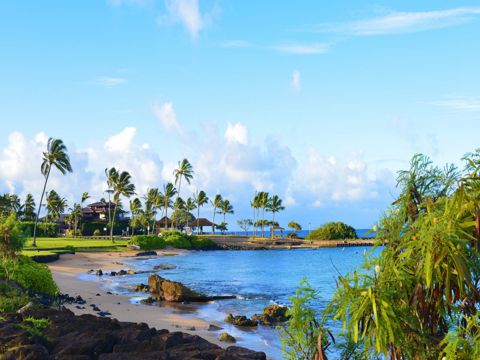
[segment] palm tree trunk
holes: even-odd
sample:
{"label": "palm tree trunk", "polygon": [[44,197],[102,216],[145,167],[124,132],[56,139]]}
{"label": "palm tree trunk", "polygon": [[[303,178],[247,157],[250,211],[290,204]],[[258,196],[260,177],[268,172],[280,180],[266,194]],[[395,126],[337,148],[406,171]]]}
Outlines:
{"label": "palm tree trunk", "polygon": [[117,208],[117,204],[114,209],[113,216],[112,218],[111,216],[111,223],[110,234],[110,238],[112,243],[114,242],[113,237],[113,232],[115,217]]}
{"label": "palm tree trunk", "polygon": [[263,206],[262,211],[262,238],[266,237],[264,235],[265,216],[265,209]]}
{"label": "palm tree trunk", "polygon": [[167,230],[168,222],[167,224],[168,214],[168,198],[165,204],[165,230]]}
{"label": "palm tree trunk", "polygon": [[275,213],[276,212],[272,211],[272,233],[271,235],[273,240],[274,236],[274,232],[275,220]]}
{"label": "palm tree trunk", "polygon": [[[177,205],[176,205],[178,202],[179,197],[180,199],[180,195],[181,183],[182,178],[180,175],[178,187],[177,200],[175,204],[175,209]],[[177,220],[175,226],[178,230],[178,217],[177,215]]]}
{"label": "palm tree trunk", "polygon": [[[223,215],[223,223],[224,227],[226,224],[226,220],[225,222],[226,218],[226,212],[224,212]],[[224,228],[223,233],[224,237],[226,232],[226,231]]]}
{"label": "palm tree trunk", "polygon": [[34,247],[38,246],[36,244],[36,233],[37,225],[41,208],[42,203],[46,188],[50,172],[51,168],[51,165],[50,165],[48,170],[43,189],[40,201],[39,206],[36,217],[34,225],[33,239],[33,243],[32,246]]}
{"label": "palm tree trunk", "polygon": [[477,207],[475,211],[475,221],[476,219],[475,233],[477,241],[476,245],[477,251],[480,250],[480,209]]}
{"label": "palm tree trunk", "polygon": [[198,235],[200,230],[199,229],[199,222],[200,210],[200,206],[198,203],[197,210],[197,235]]}
{"label": "palm tree trunk", "polygon": [[255,219],[255,207],[252,206],[253,212],[253,223],[254,221],[253,230],[254,228],[253,233],[253,237],[255,240],[256,234]]}
{"label": "palm tree trunk", "polygon": [[214,236],[215,234],[215,219],[216,207],[214,207],[213,217],[212,226],[212,232]]}

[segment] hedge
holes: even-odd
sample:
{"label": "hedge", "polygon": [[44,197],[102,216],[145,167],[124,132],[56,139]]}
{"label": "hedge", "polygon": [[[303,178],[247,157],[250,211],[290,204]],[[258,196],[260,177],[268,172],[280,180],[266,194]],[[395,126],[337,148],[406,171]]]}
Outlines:
{"label": "hedge", "polygon": [[215,248],[215,244],[212,239],[205,238],[201,238],[194,236],[190,236],[186,234],[175,231],[164,231],[161,236],[153,235],[134,235],[129,243],[139,246],[143,250],[147,250],[162,249],[166,247],[171,247],[183,249],[191,249],[202,250]]}
{"label": "hedge", "polygon": [[308,234],[306,238],[308,240],[335,240],[352,239],[356,239],[357,237],[356,231],[353,227],[342,222],[329,222],[327,223]]}
{"label": "hedge", "polygon": [[133,236],[129,243],[132,244],[139,246],[142,250],[148,250],[161,249],[166,247],[166,245],[164,239],[156,235],[137,235]]}
{"label": "hedge", "polygon": [[[95,230],[99,231],[101,235],[110,235],[108,223],[104,222],[86,222],[82,224],[82,236],[90,236],[94,235]],[[129,225],[128,222],[122,221],[124,222],[115,222],[113,229],[113,235],[122,235],[122,231],[125,231]],[[108,229],[104,232],[104,227]]]}
{"label": "hedge", "polygon": [[[52,222],[38,222],[37,225],[37,234],[36,232],[37,237],[57,237],[59,233],[59,224]],[[33,237],[35,222],[31,221],[23,221],[18,223],[19,228],[21,232],[25,234],[26,237]]]}

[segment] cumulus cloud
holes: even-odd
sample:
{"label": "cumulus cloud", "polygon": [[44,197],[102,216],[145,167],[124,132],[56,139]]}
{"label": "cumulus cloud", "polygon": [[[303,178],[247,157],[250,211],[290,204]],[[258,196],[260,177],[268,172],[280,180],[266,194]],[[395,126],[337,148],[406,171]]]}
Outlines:
{"label": "cumulus cloud", "polygon": [[153,107],[153,112],[156,117],[159,121],[164,130],[170,133],[174,132],[178,134],[183,134],[183,129],[180,123],[177,119],[176,113],[173,106],[172,102],[167,102],[161,105],[155,104]]}
{"label": "cumulus cloud", "polygon": [[209,11],[202,13],[200,7],[199,0],[165,0],[166,13],[157,18],[157,22],[161,25],[181,24],[195,40],[198,36],[200,31],[202,30],[211,23],[212,19],[219,11],[217,7],[215,7]]}
{"label": "cumulus cloud", "polygon": [[226,131],[225,132],[225,139],[230,143],[236,143],[246,145],[248,144],[248,131],[246,127],[240,123],[236,123],[234,126],[232,123],[228,122]]}
{"label": "cumulus cloud", "polygon": [[291,85],[293,90],[298,91],[300,91],[301,87],[301,76],[300,71],[296,70],[294,70],[292,74]]}
{"label": "cumulus cloud", "polygon": [[431,102],[430,104],[448,109],[452,110],[463,111],[468,111],[475,112],[480,111],[480,98],[455,97],[454,97],[434,102]]}

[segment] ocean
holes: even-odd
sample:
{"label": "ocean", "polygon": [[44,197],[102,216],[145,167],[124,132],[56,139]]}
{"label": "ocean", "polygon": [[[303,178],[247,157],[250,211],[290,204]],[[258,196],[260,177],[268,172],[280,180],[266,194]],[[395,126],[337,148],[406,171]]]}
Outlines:
{"label": "ocean", "polygon": [[[137,258],[125,262],[135,270],[151,270],[154,266],[162,264],[175,265],[175,269],[158,271],[159,275],[171,280],[178,281],[195,290],[210,295],[237,295],[236,299],[219,301],[202,305],[195,305],[194,314],[184,315],[197,317],[210,321],[222,321],[228,313],[238,314],[250,316],[262,312],[263,308],[271,304],[290,305],[289,297],[293,296],[302,278],[306,278],[319,294],[319,300],[313,305],[320,313],[333,295],[339,273],[344,274],[351,271],[362,263],[364,252],[371,251],[371,247],[349,247],[345,248],[332,248],[285,250],[267,250],[191,251],[177,256],[159,257],[145,259]],[[237,345],[265,352],[272,359],[282,359],[278,329],[260,326],[255,330],[241,330],[229,324],[223,323],[223,329],[238,339]],[[124,276],[99,278],[92,275],[82,275],[85,280],[101,281],[104,288],[117,293],[130,294],[133,302],[137,302],[146,294],[132,293],[128,288],[135,284],[147,283],[148,273]],[[342,324],[334,323],[329,325],[334,334],[339,334]],[[335,349],[331,355],[335,358]]]}

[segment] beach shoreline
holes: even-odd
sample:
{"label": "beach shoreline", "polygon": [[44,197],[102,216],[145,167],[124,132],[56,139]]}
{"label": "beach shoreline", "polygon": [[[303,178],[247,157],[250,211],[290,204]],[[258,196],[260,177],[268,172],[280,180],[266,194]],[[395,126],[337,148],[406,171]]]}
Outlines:
{"label": "beach shoreline", "polygon": [[[144,323],[157,329],[166,329],[171,332],[180,331],[202,337],[210,342],[225,348],[231,345],[218,340],[218,331],[207,331],[210,324],[220,326],[222,325],[214,321],[205,321],[195,316],[195,306],[179,304],[170,304],[163,306],[136,304],[131,302],[131,296],[120,294],[110,294],[102,288],[101,283],[79,279],[79,275],[87,273],[91,270],[101,269],[105,271],[129,269],[123,262],[136,256],[139,251],[128,251],[124,252],[103,252],[64,254],[55,262],[48,264],[60,292],[73,297],[81,296],[87,303],[81,306],[77,304],[65,304],[66,307],[77,315],[87,314],[98,315],[98,311],[94,311],[93,304],[102,311],[111,313],[110,317],[123,322]],[[157,251],[158,256],[183,253],[184,250],[170,249],[168,250]],[[186,318],[186,314],[191,315]]]}

